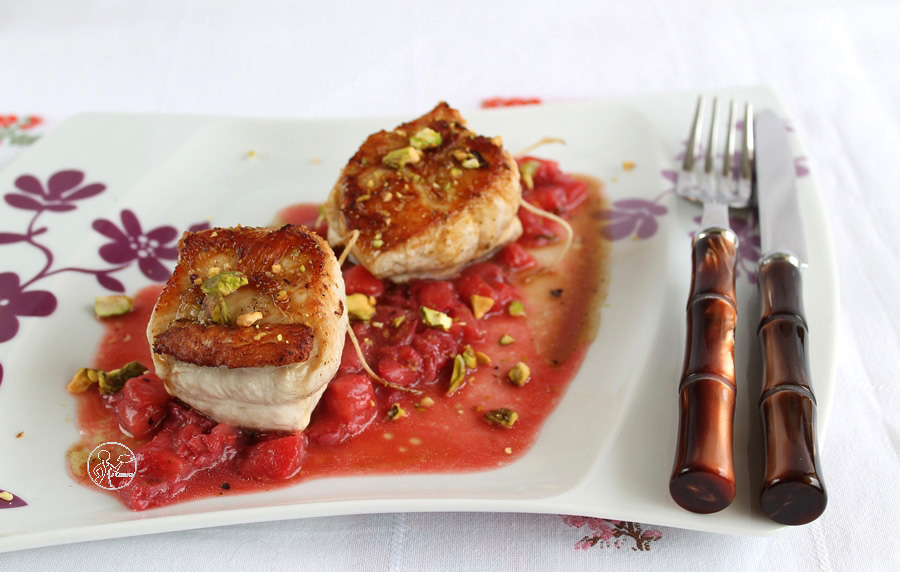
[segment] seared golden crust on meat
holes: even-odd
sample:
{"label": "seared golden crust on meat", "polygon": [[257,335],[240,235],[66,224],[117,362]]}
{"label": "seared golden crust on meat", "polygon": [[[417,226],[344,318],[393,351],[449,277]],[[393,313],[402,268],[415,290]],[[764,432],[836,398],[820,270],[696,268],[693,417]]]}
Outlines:
{"label": "seared golden crust on meat", "polygon": [[[377,276],[403,280],[413,277],[443,277],[458,271],[461,264],[489,254],[498,247],[518,237],[522,230],[515,216],[521,195],[517,165],[498,138],[491,138],[471,133],[459,112],[442,102],[430,112],[391,131],[381,131],[370,136],[345,167],[326,205],[326,215],[330,226],[329,240],[333,244],[354,229],[361,233],[351,255]],[[430,144],[423,145],[414,138],[425,129],[430,130]],[[456,240],[452,233],[465,233],[471,244]]]}
{"label": "seared golden crust on meat", "polygon": [[307,360],[313,345],[312,329],[304,324],[267,325],[258,329],[249,327],[231,327],[217,324],[203,325],[194,322],[182,326],[175,323],[157,336],[153,348],[154,352],[166,354],[185,362],[207,367],[224,366],[230,368],[268,366],[278,366]]}
{"label": "seared golden crust on meat", "polygon": [[[260,365],[281,365],[304,361],[309,357],[310,327],[288,328],[292,333],[280,331],[290,324],[301,325],[315,321],[317,313],[344,310],[324,308],[318,301],[330,287],[322,277],[330,250],[319,237],[303,228],[287,225],[276,230],[261,228],[220,228],[185,234],[180,241],[180,261],[160,296],[158,307],[175,309],[172,319],[154,330],[153,350],[196,365],[223,365],[230,368]],[[202,283],[210,277],[229,270],[238,270],[246,276],[248,284],[225,298],[233,317],[259,311],[263,316],[251,327],[210,323],[204,316]],[[297,305],[287,291],[302,288],[305,298],[304,304]],[[249,358],[253,350],[246,344],[259,347],[259,357],[265,361],[254,363]],[[281,333],[281,346],[269,344]],[[199,336],[193,342],[187,338],[192,335]]]}

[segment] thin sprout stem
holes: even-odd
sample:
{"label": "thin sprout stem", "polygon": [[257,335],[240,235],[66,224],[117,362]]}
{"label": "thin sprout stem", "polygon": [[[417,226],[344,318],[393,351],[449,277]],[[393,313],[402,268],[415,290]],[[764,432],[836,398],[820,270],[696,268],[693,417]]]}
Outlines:
{"label": "thin sprout stem", "polygon": [[518,159],[526,155],[532,151],[544,145],[556,143],[565,144],[565,140],[561,138],[551,137],[543,137],[538,141],[516,153],[514,157]]}
{"label": "thin sprout stem", "polygon": [[548,270],[555,268],[565,256],[573,244],[574,236],[574,231],[570,224],[562,218],[557,215],[539,208],[529,203],[525,199],[520,199],[520,206],[537,215],[551,220],[562,226],[566,232],[566,238],[563,249],[557,255],[554,261],[548,266]]}
{"label": "thin sprout stem", "polygon": [[364,369],[369,376],[386,387],[392,389],[406,392],[414,394],[421,394],[422,392],[418,390],[397,385],[383,379],[374,372],[367,363],[364,357],[352,327],[348,323],[347,332]]}
{"label": "thin sprout stem", "polygon": [[354,246],[358,238],[360,233],[358,229],[354,229],[340,240],[342,243],[346,242],[346,246],[338,259],[339,266],[343,264],[349,255],[351,250]]}

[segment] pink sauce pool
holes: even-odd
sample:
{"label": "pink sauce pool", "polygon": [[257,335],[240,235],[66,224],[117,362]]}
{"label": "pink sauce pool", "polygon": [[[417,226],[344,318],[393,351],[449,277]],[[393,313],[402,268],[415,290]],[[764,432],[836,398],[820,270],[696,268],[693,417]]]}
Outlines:
{"label": "pink sauce pool", "polygon": [[[606,282],[606,246],[598,231],[596,213],[603,207],[599,184],[561,173],[553,162],[542,162],[534,175],[534,189],[523,192],[528,201],[565,216],[576,231],[577,243],[554,272],[538,271],[555,252],[563,231],[556,224],[524,216],[525,235],[487,261],[471,266],[449,281],[422,280],[399,286],[375,278],[361,267],[344,264],[347,294],[361,293],[376,298],[376,313],[370,320],[350,322],[369,365],[390,383],[416,390],[416,394],[386,387],[367,376],[348,339],[339,370],[302,434],[253,432],[219,424],[167,395],[160,380],[151,372],[128,381],[123,391],[103,397],[95,388],[79,396],[78,422],[83,439],[69,450],[70,470],[78,481],[93,486],[83,469],[89,452],[102,441],[119,441],[136,452],[138,472],[131,484],[115,492],[129,508],[140,510],[195,498],[264,490],[328,476],[463,472],[493,469],[515,460],[528,450],[579,368],[596,329]],[[106,330],[91,367],[110,371],[131,361],[152,364],[145,328],[162,286],[155,285],[138,292],[132,313],[104,320]],[[295,205],[278,212],[279,223],[303,224],[324,234],[315,205]],[[448,395],[455,356],[467,350],[478,357],[474,367],[465,367],[464,384]],[[427,325],[419,312],[423,305],[453,317],[449,332]],[[510,428],[488,422],[484,414],[500,409],[513,410],[519,417]],[[482,319],[474,319],[471,301],[473,293],[495,301]],[[509,372],[521,361],[530,369],[529,381],[520,387],[509,380]]]}

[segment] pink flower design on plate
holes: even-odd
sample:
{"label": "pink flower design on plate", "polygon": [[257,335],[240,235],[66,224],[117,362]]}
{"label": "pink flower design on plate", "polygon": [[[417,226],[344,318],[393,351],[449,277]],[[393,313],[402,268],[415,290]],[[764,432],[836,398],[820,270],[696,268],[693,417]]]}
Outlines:
{"label": "pink flower design on plate", "polygon": [[39,290],[26,291],[20,284],[19,276],[14,273],[8,272],[0,274],[0,343],[8,341],[15,336],[19,328],[18,317],[42,317],[49,316],[56,309],[57,303],[56,297],[50,292]]}
{"label": "pink flower design on plate", "polygon": [[167,280],[170,272],[159,260],[176,260],[178,255],[177,246],[168,244],[177,238],[178,232],[174,227],[166,225],[158,227],[145,233],[137,217],[132,211],[125,209],[121,213],[122,228],[117,227],[114,223],[105,219],[97,219],[92,226],[96,231],[113,240],[99,249],[100,256],[107,262],[114,264],[121,264],[137,260],[140,269],[145,276],[155,281]]}

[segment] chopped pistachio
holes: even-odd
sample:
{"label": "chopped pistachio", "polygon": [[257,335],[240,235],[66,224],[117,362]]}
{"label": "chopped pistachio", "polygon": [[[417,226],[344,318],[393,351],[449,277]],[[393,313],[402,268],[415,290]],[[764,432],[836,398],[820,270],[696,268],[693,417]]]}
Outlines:
{"label": "chopped pistachio", "polygon": [[494,304],[494,299],[476,294],[475,294],[471,296],[471,305],[473,310],[473,314],[476,319],[482,319]]}
{"label": "chopped pistachio", "polygon": [[470,157],[469,153],[461,149],[456,149],[451,152],[451,154],[456,160],[461,162]]}
{"label": "chopped pistachio", "polygon": [[115,369],[108,372],[98,369],[80,368],[68,385],[67,390],[71,393],[84,393],[93,383],[98,383],[101,393],[110,394],[120,390],[128,380],[143,374],[147,371],[146,367],[135,361],[127,364],[121,368]]}
{"label": "chopped pistachio", "polygon": [[505,453],[509,455],[511,455],[513,451],[511,447],[506,447],[504,450]]}
{"label": "chopped pistachio", "polygon": [[468,158],[461,162],[461,166],[466,169],[475,169],[480,167],[480,162],[477,157],[472,157]]}
{"label": "chopped pistachio", "polygon": [[523,304],[521,301],[515,300],[509,304],[508,311],[509,315],[516,317],[525,315],[525,309]]}
{"label": "chopped pistachio", "polygon": [[229,324],[231,319],[229,309],[225,301],[225,297],[220,294],[207,294],[204,298],[202,303],[206,318],[211,322],[221,324]]}
{"label": "chopped pistachio", "polygon": [[499,341],[500,345],[506,346],[511,344],[515,342],[514,338],[508,334],[504,334],[500,339]]}
{"label": "chopped pistachio", "polygon": [[456,167],[452,167],[454,168],[451,168],[451,175],[454,177],[460,177],[462,174],[462,170]]}
{"label": "chopped pistachio", "polygon": [[519,387],[523,386],[530,381],[531,375],[531,371],[528,365],[523,362],[518,362],[508,373],[508,378],[510,382]]}
{"label": "chopped pistachio", "polygon": [[433,406],[435,402],[434,401],[430,396],[425,396],[421,401],[421,405],[425,407],[429,407]]}
{"label": "chopped pistachio", "polygon": [[370,299],[364,294],[358,293],[347,296],[347,309],[350,316],[357,319],[366,321],[371,319],[376,310]]}
{"label": "chopped pistachio", "polygon": [[480,351],[476,351],[475,356],[478,363],[484,365],[491,365],[492,363],[491,358],[486,354]]}
{"label": "chopped pistachio", "polygon": [[424,322],[427,326],[441,329],[448,332],[452,324],[452,319],[448,315],[424,306],[421,306],[421,313]]}
{"label": "chopped pistachio", "polygon": [[484,419],[489,423],[506,428],[511,428],[518,419],[518,414],[513,410],[506,408],[500,408],[489,411],[484,414]]}
{"label": "chopped pistachio", "polygon": [[406,317],[405,315],[400,315],[395,318],[392,322],[392,327],[397,328],[405,321]]}
{"label": "chopped pistachio", "polygon": [[440,134],[427,126],[414,134],[410,139],[410,144],[417,149],[426,149],[439,146],[442,142],[442,138]]}
{"label": "chopped pistachio", "polygon": [[272,273],[277,274],[281,272],[283,268],[281,264],[272,264],[271,269]]}
{"label": "chopped pistachio", "polygon": [[247,327],[251,326],[255,323],[263,318],[263,312],[255,311],[253,312],[249,312],[239,315],[236,320],[237,325],[243,327]]}
{"label": "chopped pistachio", "polygon": [[407,416],[406,412],[398,403],[394,403],[389,410],[387,414],[388,419],[392,420],[396,420]]}
{"label": "chopped pistachio", "polygon": [[218,294],[223,296],[227,296],[237,290],[241,287],[248,284],[248,279],[245,274],[237,271],[225,271],[223,272],[218,272],[206,280],[201,286],[201,290],[206,294]]}
{"label": "chopped pistachio", "polygon": [[422,155],[420,151],[414,147],[410,146],[392,151],[388,153],[383,157],[382,162],[385,165],[392,168],[399,169],[408,164],[412,164],[416,163],[420,160]]}
{"label": "chopped pistachio", "polygon": [[534,189],[534,183],[533,178],[540,165],[538,161],[529,160],[522,163],[519,167],[520,176],[522,181],[527,189]]}
{"label": "chopped pistachio", "polygon": [[130,312],[133,308],[133,302],[130,297],[122,295],[114,295],[112,296],[106,296],[96,297],[94,305],[95,313],[98,318],[108,317],[122,315]]}
{"label": "chopped pistachio", "polygon": [[275,297],[277,301],[281,301],[282,302],[288,300],[288,294],[286,290],[283,289],[278,291]]}
{"label": "chopped pistachio", "polygon": [[471,369],[475,369],[477,366],[477,358],[475,353],[473,349],[470,345],[466,345],[463,352],[462,356],[465,362],[467,368]]}
{"label": "chopped pistachio", "polygon": [[451,395],[459,389],[465,380],[466,372],[466,366],[465,361],[462,355],[457,354],[454,359],[453,370],[451,375],[450,384],[446,393],[447,395]]}
{"label": "chopped pistachio", "polygon": [[381,249],[384,244],[384,243],[383,239],[377,238],[379,239],[374,239],[371,243],[372,247],[375,249]]}

